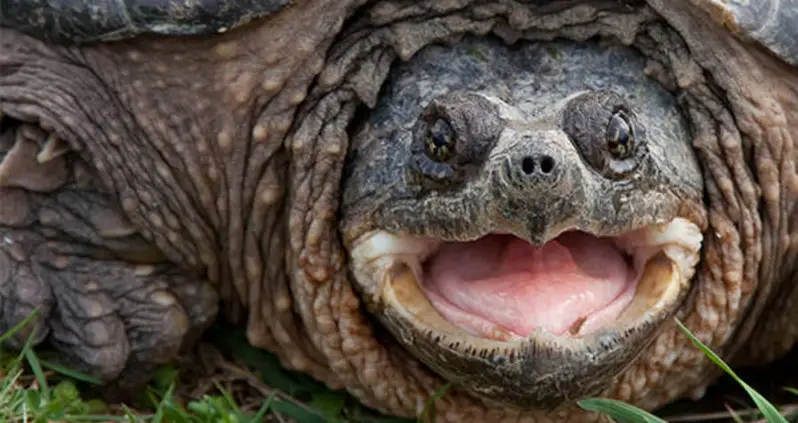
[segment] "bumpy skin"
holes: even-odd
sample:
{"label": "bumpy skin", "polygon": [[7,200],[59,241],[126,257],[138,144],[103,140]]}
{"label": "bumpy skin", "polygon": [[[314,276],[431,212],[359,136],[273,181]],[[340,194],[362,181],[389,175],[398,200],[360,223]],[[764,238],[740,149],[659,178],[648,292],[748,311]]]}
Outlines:
{"label": "bumpy skin", "polygon": [[[288,7],[266,19],[221,35],[186,38],[143,38],[123,42],[80,47],[58,47],[11,30],[0,28],[0,107],[11,118],[37,125],[67,142],[75,159],[84,164],[102,199],[97,206],[123,215],[149,245],[156,248],[184,276],[163,279],[167,290],[179,299],[193,272],[217,286],[227,318],[246,323],[251,343],[275,351],[289,367],[304,371],[334,387],[344,387],[366,403],[392,414],[415,415],[444,381],[409,355],[367,317],[346,271],[347,256],[339,238],[337,213],[342,172],[349,145],[348,127],[360,105],[374,106],[391,65],[414,55],[430,42],[453,41],[465,33],[495,33],[509,42],[564,37],[581,42],[594,35],[633,46],[647,57],[646,72],[679,97],[690,122],[695,153],[703,174],[705,207],[692,218],[706,223],[702,260],[691,295],[678,316],[707,344],[733,363],[761,363],[785,353],[798,339],[798,212],[798,175],[798,71],[788,63],[723,29],[708,14],[685,1],[654,0],[624,4],[602,1],[534,3],[443,1],[417,2],[308,1]],[[650,409],[683,396],[699,396],[718,370],[671,325],[667,325],[639,357],[603,393]],[[62,296],[63,287],[82,279],[55,271],[22,280],[3,275],[1,321],[4,328],[19,321],[26,307],[43,306],[40,326],[54,334],[75,323],[74,317],[56,311],[89,297],[78,290]],[[492,407],[456,389],[436,402],[437,415],[443,421],[581,421],[597,418],[569,407],[553,412]],[[15,263],[44,256],[50,245],[36,242],[36,225],[4,222],[2,229],[21,241],[2,247]],[[99,285],[108,298],[118,298],[133,285],[129,257],[114,265],[105,255],[75,254],[101,268],[117,266]],[[22,197],[57,198],[69,183],[45,194],[19,187],[3,193],[2,213],[14,222],[32,220]],[[119,308],[111,321],[134,327],[149,308],[137,305],[122,313],[121,300],[108,301]],[[114,338],[113,352],[138,342],[123,341],[114,326],[97,319]],[[90,362],[86,368],[100,375],[106,363],[133,359]],[[38,254],[22,254],[16,245],[45,246]],[[34,267],[2,265],[21,274]],[[72,252],[81,238],[66,238]]]}

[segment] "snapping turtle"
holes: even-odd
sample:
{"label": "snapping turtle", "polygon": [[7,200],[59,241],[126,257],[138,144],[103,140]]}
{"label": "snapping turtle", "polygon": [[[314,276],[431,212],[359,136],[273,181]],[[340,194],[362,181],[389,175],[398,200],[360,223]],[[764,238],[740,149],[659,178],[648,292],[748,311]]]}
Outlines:
{"label": "snapping turtle", "polygon": [[575,399],[601,394],[651,409],[684,396],[699,397],[718,372],[675,326],[674,316],[725,358],[737,364],[763,363],[786,353],[798,340],[798,8],[795,1],[725,2],[698,0],[498,2],[438,1],[168,2],[29,2],[2,0],[0,20],[0,155],[0,330],[5,331],[38,309],[32,324],[9,343],[49,341],[74,365],[124,389],[140,386],[155,368],[195,341],[220,311],[228,320],[245,324],[250,343],[277,353],[283,362],[388,413],[412,416],[446,380],[456,386],[436,403],[442,421],[583,421],[598,418],[574,407]]}

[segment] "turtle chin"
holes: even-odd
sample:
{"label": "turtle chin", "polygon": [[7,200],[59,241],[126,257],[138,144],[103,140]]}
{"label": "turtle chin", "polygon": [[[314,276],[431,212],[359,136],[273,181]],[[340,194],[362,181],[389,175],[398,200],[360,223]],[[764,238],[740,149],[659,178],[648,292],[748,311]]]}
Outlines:
{"label": "turtle chin", "polygon": [[493,233],[464,243],[393,234],[377,229],[360,235],[350,246],[352,275],[367,307],[407,350],[444,378],[486,401],[523,408],[553,409],[565,403],[599,393],[642,352],[685,300],[699,255],[702,239],[700,228],[686,219],[676,218],[666,223],[652,224],[611,238],[568,230],[538,247],[507,233]]}

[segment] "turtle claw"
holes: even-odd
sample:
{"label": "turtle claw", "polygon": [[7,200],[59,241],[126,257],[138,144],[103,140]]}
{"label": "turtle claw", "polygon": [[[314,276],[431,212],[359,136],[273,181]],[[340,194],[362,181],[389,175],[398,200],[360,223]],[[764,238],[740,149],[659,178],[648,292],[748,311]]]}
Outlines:
{"label": "turtle claw", "polygon": [[55,141],[49,141],[50,139],[40,128],[27,124],[22,124],[16,130],[1,134],[0,137],[7,138],[0,141],[0,152],[3,156],[0,160],[0,187],[17,187],[36,192],[52,192],[64,185],[68,179],[68,172],[66,160],[60,157],[66,151],[60,152],[58,156],[49,153],[42,157],[49,159],[44,161],[39,159],[42,139],[48,138],[44,148],[50,148],[54,153],[64,149],[57,146]]}
{"label": "turtle claw", "polygon": [[136,390],[148,381],[157,367],[174,359],[183,347],[193,342],[215,318],[217,295],[206,280],[186,275],[171,264],[148,266],[145,272],[139,266],[125,262],[101,260],[75,255],[68,256],[47,250],[48,242],[33,232],[0,228],[0,239],[7,240],[0,248],[0,331],[5,331],[15,326],[37,309],[38,313],[29,327],[10,339],[8,346],[17,349],[26,344],[31,336],[34,346],[46,341],[58,351],[57,360],[67,366],[97,378],[119,395]]}
{"label": "turtle claw", "polygon": [[58,280],[71,279],[67,284],[53,288],[61,304],[53,314],[50,340],[66,359],[67,363],[96,377],[108,384],[117,395],[134,391],[142,386],[151,378],[157,367],[174,359],[188,340],[192,340],[208,326],[216,312],[216,294],[206,281],[185,276],[177,272],[169,265],[154,266],[151,273],[142,274],[132,265],[126,263],[89,261],[72,256],[70,266],[53,276]]}
{"label": "turtle claw", "polygon": [[42,164],[64,155],[70,150],[68,144],[58,137],[53,134],[47,136],[40,152],[36,156],[38,163]]}

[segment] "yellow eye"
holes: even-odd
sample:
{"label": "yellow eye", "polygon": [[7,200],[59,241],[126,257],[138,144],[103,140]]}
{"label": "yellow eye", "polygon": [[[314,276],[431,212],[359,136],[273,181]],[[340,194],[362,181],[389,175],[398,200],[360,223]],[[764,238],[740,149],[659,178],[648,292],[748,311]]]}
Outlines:
{"label": "yellow eye", "polygon": [[450,124],[444,119],[438,118],[428,127],[426,135],[425,144],[426,154],[433,160],[439,162],[444,162],[450,158],[454,154],[455,140],[455,135],[454,130]]}
{"label": "yellow eye", "polygon": [[634,133],[626,113],[622,111],[617,111],[610,119],[607,129],[606,139],[608,148],[611,154],[618,159],[625,159],[629,157],[634,153],[635,143]]}

